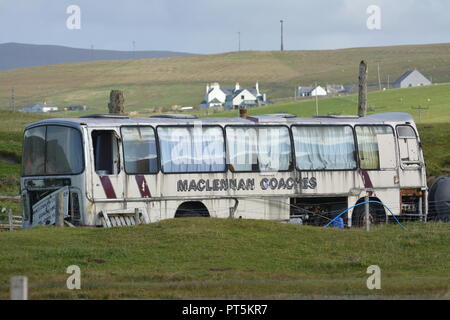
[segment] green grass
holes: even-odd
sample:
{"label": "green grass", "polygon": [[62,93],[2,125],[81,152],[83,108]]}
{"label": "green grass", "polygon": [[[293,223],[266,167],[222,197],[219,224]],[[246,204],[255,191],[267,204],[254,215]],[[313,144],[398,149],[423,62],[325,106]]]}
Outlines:
{"label": "green grass", "polygon": [[10,104],[11,87],[15,88],[16,100],[18,107],[32,102],[47,101],[64,107],[71,104],[85,104],[94,108],[88,112],[105,112],[111,89],[124,89],[127,111],[146,111],[150,109],[173,106],[178,104],[198,106],[202,99],[207,82],[219,81],[222,86],[233,86],[237,81],[243,86],[252,86],[259,80],[261,90],[266,93],[270,99],[293,96],[294,88],[300,85],[310,85],[316,82],[323,85],[334,83],[341,84],[353,84],[357,82],[358,66],[361,59],[365,59],[369,65],[369,83],[378,84],[376,65],[380,64],[382,82],[386,82],[389,75],[392,82],[408,69],[416,68],[437,83],[450,82],[450,44],[437,44],[433,45],[422,45],[347,49],[318,51],[250,51],[198,56],[118,61],[104,61],[85,63],[74,63],[0,71],[0,107],[7,108]]}
{"label": "green grass", "polygon": [[[145,226],[108,229],[60,229],[45,227],[10,233],[0,233],[2,248],[0,256],[0,298],[7,298],[9,277],[13,275],[27,275],[32,286],[30,299],[51,298],[91,298],[286,298],[302,296],[416,296],[449,297],[450,283],[450,252],[447,245],[450,240],[450,224],[409,224],[407,232],[394,225],[385,226],[368,233],[362,230],[338,230],[288,225],[265,221],[214,219],[175,219]],[[65,290],[66,267],[76,264],[82,269],[82,291]],[[382,271],[382,291],[369,291],[366,287],[366,268],[371,265],[379,265]]]}

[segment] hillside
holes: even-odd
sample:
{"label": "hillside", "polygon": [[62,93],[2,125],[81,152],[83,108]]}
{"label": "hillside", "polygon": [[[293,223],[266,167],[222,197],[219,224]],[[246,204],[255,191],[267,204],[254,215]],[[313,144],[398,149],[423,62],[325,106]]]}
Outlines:
{"label": "hillside", "polygon": [[4,43],[0,45],[0,70],[38,66],[76,62],[83,62],[109,60],[123,60],[149,58],[156,58],[180,56],[188,56],[193,54],[179,52],[163,51],[124,51],[89,49],[74,48],[54,45],[39,45],[16,43]]}
{"label": "hillside", "polygon": [[[450,281],[448,271],[450,267],[448,244],[450,240],[450,224],[407,224],[408,231],[396,225],[375,228],[369,233],[362,229],[340,230],[290,225],[266,221],[197,218],[168,220],[144,226],[108,229],[90,228],[60,228],[42,227],[24,231],[0,233],[0,299],[8,298],[9,277],[13,275],[25,275],[29,277],[30,299],[134,299],[143,298],[166,299],[222,298],[240,299],[280,299],[341,297],[392,298],[422,298],[449,299]],[[366,288],[367,267],[378,264],[382,272],[382,289],[370,291]],[[66,267],[77,264],[81,270],[81,290],[69,290],[65,287],[67,278]]]}
{"label": "hillside", "polygon": [[425,75],[433,78],[433,82],[450,82],[450,44],[405,46],[344,49],[340,50],[314,51],[257,52],[253,51],[183,57],[92,62],[88,63],[74,63],[0,71],[0,107],[8,108],[10,104],[11,88],[15,87],[16,105],[21,106],[33,102],[46,101],[62,106],[74,104],[84,104],[92,107],[91,112],[105,112],[110,89],[122,89],[125,93],[127,111],[150,111],[154,109],[174,105],[198,105],[202,99],[207,82],[219,81],[222,86],[233,86],[237,80],[243,86],[252,86],[259,80],[261,91],[266,92],[270,99],[293,96],[295,87],[299,85],[309,85],[315,82],[326,85],[327,83],[350,84],[357,82],[358,66],[361,59],[366,59],[369,64],[369,83],[378,83],[376,64],[380,63],[381,81],[386,82],[389,74],[391,82],[407,69],[417,68]]}

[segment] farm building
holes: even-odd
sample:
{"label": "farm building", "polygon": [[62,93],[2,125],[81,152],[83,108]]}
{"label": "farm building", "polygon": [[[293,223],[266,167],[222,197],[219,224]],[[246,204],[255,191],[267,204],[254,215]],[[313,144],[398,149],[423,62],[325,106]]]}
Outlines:
{"label": "farm building", "polygon": [[42,113],[58,111],[58,107],[47,103],[48,102],[43,102],[45,103],[36,103],[25,106],[19,110],[22,112],[31,113]]}
{"label": "farm building", "polygon": [[319,86],[313,86],[309,87],[298,87],[298,96],[304,97],[315,96],[326,96],[327,94],[327,92],[323,87]]}
{"label": "farm building", "polygon": [[432,85],[432,82],[428,79],[421,73],[417,70],[415,68],[414,70],[410,70],[406,72],[397,79],[394,83],[393,87],[396,88],[405,88],[410,87],[425,86]]}
{"label": "farm building", "polygon": [[244,107],[252,107],[266,104],[266,94],[262,94],[259,89],[258,81],[254,88],[241,88],[238,82],[236,83],[235,88],[221,88],[218,83],[207,84],[204,99],[200,104],[200,108],[223,107],[228,110],[232,109],[236,109]]}

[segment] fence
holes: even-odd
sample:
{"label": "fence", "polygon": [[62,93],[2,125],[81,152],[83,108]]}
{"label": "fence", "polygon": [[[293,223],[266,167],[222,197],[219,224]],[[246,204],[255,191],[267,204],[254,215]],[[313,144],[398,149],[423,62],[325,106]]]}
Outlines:
{"label": "fence", "polygon": [[23,221],[23,217],[21,216],[15,215],[14,216],[11,208],[7,209],[6,208],[2,208],[1,212],[4,213],[8,212],[6,218],[1,216],[0,217],[0,231],[10,231],[10,232],[14,230],[21,229],[22,227]]}

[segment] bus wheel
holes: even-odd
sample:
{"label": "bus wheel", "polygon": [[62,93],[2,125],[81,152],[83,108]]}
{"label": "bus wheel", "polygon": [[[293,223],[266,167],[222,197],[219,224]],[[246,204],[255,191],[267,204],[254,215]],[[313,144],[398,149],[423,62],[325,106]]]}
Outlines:
{"label": "bus wheel", "polygon": [[185,202],[179,206],[175,214],[175,218],[197,217],[210,217],[209,211],[208,210],[205,205],[201,202]]}
{"label": "bus wheel", "polygon": [[[370,204],[369,211],[369,219],[371,225],[379,225],[385,223],[387,218],[383,206],[376,204]],[[366,224],[365,205],[360,206],[355,208],[352,217],[352,226],[357,227],[364,227]]]}

